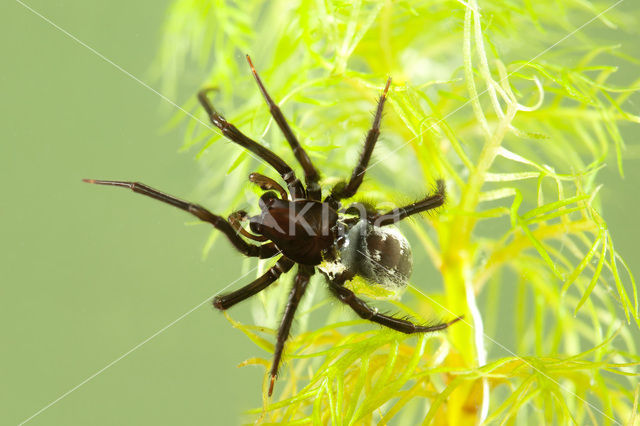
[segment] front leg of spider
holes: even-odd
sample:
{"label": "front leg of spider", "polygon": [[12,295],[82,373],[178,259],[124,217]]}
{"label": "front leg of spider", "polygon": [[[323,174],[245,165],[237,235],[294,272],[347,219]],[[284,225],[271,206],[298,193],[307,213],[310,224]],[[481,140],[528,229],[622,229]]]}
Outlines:
{"label": "front leg of spider", "polygon": [[259,144],[244,134],[236,127],[225,119],[214,107],[208,96],[209,93],[216,90],[215,88],[207,88],[201,90],[198,94],[198,100],[207,113],[212,124],[219,128],[222,133],[226,138],[239,145],[258,156],[262,160],[275,169],[286,183],[290,193],[294,199],[305,199],[305,190],[303,185],[297,177],[291,167],[280,157],[267,148]]}
{"label": "front leg of spider", "polygon": [[319,185],[320,176],[303,147],[301,146],[277,104],[273,100],[267,91],[254,66],[249,55],[245,55],[250,67],[253,75],[274,119],[290,145],[296,158],[304,170],[307,195],[309,199],[319,201],[321,198],[321,189]]}
{"label": "front leg of spider", "polygon": [[118,187],[127,188],[135,192],[181,209],[212,225],[217,229],[224,233],[237,250],[243,254],[250,257],[267,258],[273,257],[279,253],[278,249],[271,243],[260,245],[249,244],[238,235],[231,224],[221,217],[212,213],[200,205],[186,201],[162,192],[139,182],[118,181],[90,179],[83,179],[84,182],[93,184]]}

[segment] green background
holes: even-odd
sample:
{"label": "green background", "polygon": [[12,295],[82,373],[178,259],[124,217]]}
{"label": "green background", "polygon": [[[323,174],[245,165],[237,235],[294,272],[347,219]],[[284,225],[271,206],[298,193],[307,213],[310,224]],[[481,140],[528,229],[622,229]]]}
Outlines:
{"label": "green background", "polygon": [[[226,211],[226,206],[216,206],[215,199],[193,199],[200,174],[194,152],[177,152],[182,140],[182,129],[161,132],[174,110],[165,100],[16,2],[9,1],[0,6],[3,60],[0,78],[2,137],[0,148],[0,278],[0,424],[15,424],[29,417],[236,280],[235,287],[252,279],[253,273],[245,277],[242,259],[221,239],[204,262],[200,255],[210,230],[204,226],[184,226],[192,220],[183,213],[121,190],[90,186],[80,182],[85,177],[139,180],[173,194],[200,202],[213,210]],[[262,368],[235,368],[241,361],[256,356],[267,356],[206,303],[33,419],[29,424],[238,424],[243,410],[260,405]],[[102,2],[33,0],[27,4],[122,68],[155,88],[160,85],[150,72],[158,47],[164,15],[170,1]],[[602,174],[604,213],[618,250],[637,274],[640,267],[638,220],[640,169],[637,157],[625,160],[626,178],[621,180],[613,166]],[[249,318],[249,306],[234,308],[234,317]],[[632,145],[639,134],[627,125],[625,139]],[[206,70],[193,70],[188,87],[204,75]],[[182,104],[193,91],[180,91],[175,103]],[[430,277],[413,277],[416,282]]]}

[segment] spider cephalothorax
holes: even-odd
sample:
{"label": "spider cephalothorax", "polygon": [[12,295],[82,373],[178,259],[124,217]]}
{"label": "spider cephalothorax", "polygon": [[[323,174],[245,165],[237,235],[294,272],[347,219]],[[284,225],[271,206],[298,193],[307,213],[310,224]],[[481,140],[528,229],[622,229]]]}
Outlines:
{"label": "spider cephalothorax", "polygon": [[[448,322],[429,326],[418,325],[406,320],[379,313],[377,309],[370,307],[344,285],[357,275],[372,283],[392,288],[405,287],[412,268],[411,250],[407,241],[392,225],[408,216],[436,208],[444,203],[445,192],[443,183],[439,180],[437,192],[417,202],[382,213],[363,204],[355,203],[343,211],[341,201],[353,197],[361,184],[379,133],[382,112],[391,81],[388,79],[378,103],[372,126],[367,134],[359,161],[349,180],[332,188],[329,195],[322,200],[322,191],[319,185],[319,174],[289,126],[276,103],[271,99],[247,55],[254,78],[270,109],[271,114],[286,138],[304,171],[306,185],[302,184],[290,166],[274,153],[246,136],[216,111],[207,95],[212,89],[204,89],[198,94],[198,98],[213,124],[219,128],[224,136],[255,154],[277,171],[286,185],[286,190],[273,179],[253,172],[248,179],[266,191],[259,199],[260,214],[251,217],[244,211],[233,212],[227,220],[210,212],[202,206],[184,201],[137,182],[84,179],[89,183],[124,187],[187,211],[223,232],[238,251],[247,256],[262,258],[279,257],[274,266],[250,284],[235,291],[214,297],[213,304],[217,309],[224,310],[262,291],[297,264],[298,270],[279,328],[270,377],[269,395],[271,396],[285,343],[288,338],[295,311],[316,268],[323,274],[333,295],[340,301],[351,307],[360,317],[404,333],[420,333],[441,330],[458,321],[460,317]],[[247,231],[241,224],[248,219],[251,232]],[[259,245],[248,243],[246,239],[264,243]]]}

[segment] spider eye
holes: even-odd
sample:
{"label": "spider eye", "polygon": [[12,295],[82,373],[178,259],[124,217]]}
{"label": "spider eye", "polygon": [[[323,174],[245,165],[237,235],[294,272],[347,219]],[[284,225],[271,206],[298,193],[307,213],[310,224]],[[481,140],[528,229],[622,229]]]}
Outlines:
{"label": "spider eye", "polygon": [[268,209],[268,208],[272,206],[275,200],[278,200],[276,193],[272,191],[268,191],[261,195],[260,199],[259,200],[259,205],[262,210]]}

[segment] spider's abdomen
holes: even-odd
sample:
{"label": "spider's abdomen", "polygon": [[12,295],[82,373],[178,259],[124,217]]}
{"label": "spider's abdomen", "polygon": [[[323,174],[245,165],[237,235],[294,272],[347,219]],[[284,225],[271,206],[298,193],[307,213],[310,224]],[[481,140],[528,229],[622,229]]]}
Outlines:
{"label": "spider's abdomen", "polygon": [[373,284],[377,284],[389,289],[398,289],[406,286],[412,271],[412,255],[410,246],[406,238],[394,226],[375,227],[362,220],[348,231],[346,243],[341,250],[341,260],[349,271],[362,277]]}

